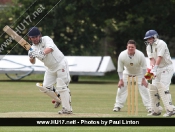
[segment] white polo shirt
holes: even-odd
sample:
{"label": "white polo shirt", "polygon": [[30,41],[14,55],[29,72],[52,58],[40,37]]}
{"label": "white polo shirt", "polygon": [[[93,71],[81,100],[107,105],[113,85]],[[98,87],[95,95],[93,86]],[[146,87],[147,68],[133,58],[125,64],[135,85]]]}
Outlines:
{"label": "white polo shirt", "polygon": [[37,45],[33,44],[31,48],[36,51],[40,51],[38,50],[44,51],[45,48],[49,48],[53,49],[53,52],[50,53],[46,55],[46,57],[42,60],[41,60],[48,69],[48,70],[53,71],[57,70],[58,67],[60,62],[61,62],[62,59],[64,59],[64,55],[63,54],[57,47],[54,43],[52,39],[48,36],[44,36],[42,37],[41,38],[41,42],[38,44]]}
{"label": "white polo shirt", "polygon": [[136,49],[135,52],[134,56],[130,57],[129,57],[127,49],[123,51],[122,51],[119,56],[118,61],[118,69],[117,71],[119,72],[123,72],[123,74],[132,75],[142,75],[143,73],[143,69],[146,69],[147,68],[146,61],[144,54],[140,51]]}
{"label": "white polo shirt", "polygon": [[161,68],[165,67],[171,64],[172,64],[172,62],[168,47],[167,48],[167,44],[162,40],[158,39],[151,45],[148,45],[146,49],[147,51],[148,58],[154,58],[156,60],[159,55],[160,57],[161,55],[162,59],[158,67]]}

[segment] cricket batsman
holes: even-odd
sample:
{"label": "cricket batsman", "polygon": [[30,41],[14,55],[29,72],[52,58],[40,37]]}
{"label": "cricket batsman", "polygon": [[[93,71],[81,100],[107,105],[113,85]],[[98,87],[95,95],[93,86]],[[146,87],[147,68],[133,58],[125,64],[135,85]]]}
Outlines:
{"label": "cricket batsman", "polygon": [[[32,44],[31,48],[33,49],[28,52],[30,62],[35,65],[36,58],[44,63],[46,70],[44,75],[44,79],[43,84],[37,83],[36,86],[39,87],[40,91],[46,94],[55,100],[55,108],[59,107],[62,103],[62,110],[57,113],[62,114],[70,114],[72,113],[71,100],[70,90],[68,86],[70,82],[70,77],[69,73],[68,64],[63,54],[57,47],[49,36],[42,36],[41,33],[37,27],[32,27],[29,29],[28,36],[29,40]],[[53,86],[56,84],[56,87]]]}
{"label": "cricket batsman", "polygon": [[[152,84],[148,84],[149,91],[151,99],[151,103],[152,111],[148,116],[156,116],[161,115],[161,112],[159,108],[160,104],[160,97],[162,101],[165,108],[166,112],[163,116],[165,117],[169,117],[175,114],[175,110],[173,105],[172,104],[171,93],[170,95],[169,87],[171,82],[171,78],[172,78],[174,72],[173,65],[167,44],[162,40],[158,38],[158,33],[154,30],[148,30],[145,35],[144,40],[146,40],[145,43],[147,45],[146,49],[148,57],[150,60],[150,66],[152,68],[148,72],[146,76],[146,78],[151,78],[152,80]],[[151,76],[150,74],[151,72]],[[152,76],[153,74],[153,78]]]}

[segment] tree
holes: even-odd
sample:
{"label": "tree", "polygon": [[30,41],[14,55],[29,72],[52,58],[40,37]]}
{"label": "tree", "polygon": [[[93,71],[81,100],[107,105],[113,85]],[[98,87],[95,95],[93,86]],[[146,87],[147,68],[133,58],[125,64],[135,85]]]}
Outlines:
{"label": "tree", "polygon": [[[21,1],[17,0],[11,7],[11,12],[13,12],[10,18],[13,18],[13,23],[8,22],[16,29],[21,29],[19,34],[25,37],[29,27],[37,25],[42,30],[42,34],[45,35],[51,36],[58,47],[62,50],[65,55],[95,55],[93,56],[102,55],[109,55],[115,60],[117,60],[119,54],[122,50],[126,49],[126,44],[129,39],[134,39],[138,43],[137,48],[145,53],[145,47],[143,38],[147,30],[154,29],[159,33],[160,37],[166,41],[169,47],[171,55],[175,57],[174,48],[174,31],[175,23],[174,25],[175,1],[173,0],[166,0],[168,1],[161,0],[157,1],[147,0],[126,0],[128,1],[120,0],[77,0],[47,1],[39,0],[31,2],[30,0],[25,0]],[[14,48],[12,52],[14,54],[27,54],[25,50],[21,48]],[[8,16],[4,16],[9,18]]]}
{"label": "tree", "polygon": [[[0,22],[0,29],[3,29],[4,26],[8,24],[11,25],[13,22],[13,18],[14,16],[12,10],[10,9],[11,3],[6,3],[6,5],[3,3],[4,4],[0,3],[2,4],[0,8],[0,17],[1,15]],[[9,39],[8,41],[9,36],[2,31],[4,30],[0,30],[0,37],[1,35],[0,42],[0,55],[4,55],[9,53],[7,52],[11,49],[9,48],[12,47],[12,43]]]}
{"label": "tree", "polygon": [[[99,19],[98,16],[99,9],[95,5],[93,5],[97,3],[92,0],[89,2],[88,0],[84,1],[70,1],[66,0],[61,2],[55,1],[50,2],[46,1],[38,0],[31,5],[31,1],[27,0],[17,2],[18,7],[13,5],[11,9],[15,17],[15,22],[13,26],[16,31],[22,36],[26,36],[27,29],[32,26],[38,26],[42,30],[42,34],[47,35],[52,37],[59,48],[63,51],[65,55],[97,55],[101,54],[100,40],[104,35],[103,28],[99,22],[104,23],[102,18]],[[37,11],[42,7],[41,12]],[[17,53],[24,53],[23,51],[21,52],[15,52]],[[13,54],[15,51],[13,49]]]}
{"label": "tree", "polygon": [[152,29],[156,30],[159,34],[160,38],[165,40],[167,43],[170,49],[171,54],[175,57],[175,53],[173,51],[174,47],[173,42],[174,44],[174,27],[175,27],[173,14],[175,13],[175,8],[174,10],[175,2],[174,0],[163,1],[165,0],[154,1],[148,0],[149,1],[139,0],[120,1],[118,0],[115,6],[117,9],[116,15],[111,18],[111,24],[108,24],[109,34],[110,38],[112,38],[112,44],[115,49],[116,56],[114,57],[117,57],[120,52],[126,48],[126,44],[129,38],[130,39],[135,39],[137,43],[137,48],[144,52],[145,53],[146,46],[143,44],[144,40],[143,39],[145,34],[148,30]]}

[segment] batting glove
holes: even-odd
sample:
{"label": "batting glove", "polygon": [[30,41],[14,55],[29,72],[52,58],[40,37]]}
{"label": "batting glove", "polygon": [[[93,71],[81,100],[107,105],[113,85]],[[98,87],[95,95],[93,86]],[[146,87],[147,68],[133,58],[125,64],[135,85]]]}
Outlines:
{"label": "batting glove", "polygon": [[156,65],[151,69],[150,73],[154,73],[153,74],[155,78],[157,74],[157,69],[158,65]]}
{"label": "batting glove", "polygon": [[35,57],[34,54],[35,51],[33,50],[31,51],[29,51],[28,55],[30,58],[34,58]]}
{"label": "batting glove", "polygon": [[36,54],[34,56],[40,60],[43,60],[45,57],[45,53],[43,51],[39,51],[33,54]]}

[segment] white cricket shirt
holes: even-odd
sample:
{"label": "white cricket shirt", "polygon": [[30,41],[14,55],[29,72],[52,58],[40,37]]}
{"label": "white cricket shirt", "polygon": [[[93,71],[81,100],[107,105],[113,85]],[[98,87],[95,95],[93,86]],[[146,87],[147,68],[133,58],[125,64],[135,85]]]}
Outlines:
{"label": "white cricket shirt", "polygon": [[146,49],[147,51],[148,58],[154,58],[156,60],[159,55],[160,57],[161,55],[162,59],[158,67],[161,68],[169,65],[173,63],[172,62],[168,47],[167,48],[167,44],[162,40],[158,39],[151,45],[148,45]]}
{"label": "white cricket shirt", "polygon": [[41,37],[41,42],[38,44],[37,45],[33,44],[31,48],[36,51],[40,51],[38,50],[44,51],[45,48],[50,48],[54,50],[51,53],[47,54],[46,53],[46,57],[42,60],[39,61],[42,61],[47,68],[51,71],[53,71],[57,70],[57,69],[59,65],[59,64],[64,57],[63,53],[60,51],[54,43],[52,39],[48,36],[45,36]]}
{"label": "white cricket shirt", "polygon": [[143,74],[143,69],[146,69],[147,68],[146,61],[144,54],[140,51],[136,49],[135,52],[134,56],[130,57],[128,54],[127,48],[126,50],[122,51],[119,56],[118,61],[118,70],[116,71],[121,72],[123,72],[123,74],[132,75],[139,75]]}

